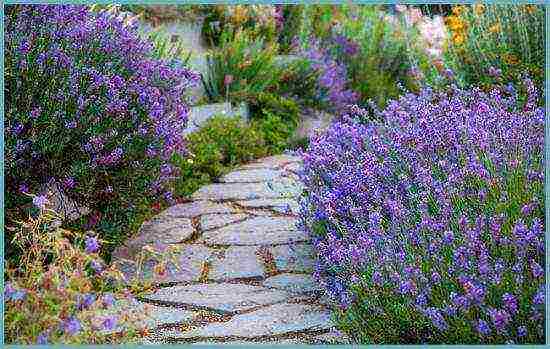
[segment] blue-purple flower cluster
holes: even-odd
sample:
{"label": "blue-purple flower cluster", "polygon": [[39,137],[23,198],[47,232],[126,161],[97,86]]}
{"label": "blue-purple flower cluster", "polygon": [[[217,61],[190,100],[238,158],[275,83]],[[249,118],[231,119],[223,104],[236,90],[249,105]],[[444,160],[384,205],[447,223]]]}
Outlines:
{"label": "blue-purple flower cluster", "polygon": [[392,343],[544,343],[544,295],[545,275],[543,171],[544,110],[538,106],[538,93],[531,81],[525,80],[527,99],[496,88],[489,92],[451,88],[440,93],[425,88],[418,94],[406,94],[381,111],[380,121],[369,122],[365,110],[356,109],[333,124],[325,134],[312,138],[309,149],[303,154],[304,170],[301,176],[307,192],[302,203],[302,227],[312,236],[318,256],[315,275],[340,307],[341,320],[352,335],[365,342]]}
{"label": "blue-purple flower cluster", "polygon": [[[349,88],[346,66],[334,59],[330,51],[326,48],[322,47],[320,43],[311,37],[307,47],[301,47],[297,44],[293,45],[297,48],[298,54],[308,59],[312,62],[312,67],[319,75],[317,83],[319,88],[318,95],[319,100],[326,102],[335,111],[341,110],[358,101],[358,94]],[[356,50],[355,46],[352,47]]]}
{"label": "blue-purple flower cluster", "polygon": [[173,66],[170,62],[152,59],[152,44],[138,37],[136,23],[129,23],[106,11],[94,12],[86,6],[60,5],[13,5],[6,8],[6,154],[8,161],[6,181],[9,193],[17,197],[20,188],[39,193],[45,183],[53,181],[60,184],[66,194],[81,201],[92,208],[100,202],[105,203],[105,195],[129,197],[126,202],[148,190],[164,195],[170,189],[167,185],[175,170],[167,163],[172,155],[186,153],[182,132],[186,125],[188,114],[185,93],[188,88],[198,83],[199,75],[185,68]]}

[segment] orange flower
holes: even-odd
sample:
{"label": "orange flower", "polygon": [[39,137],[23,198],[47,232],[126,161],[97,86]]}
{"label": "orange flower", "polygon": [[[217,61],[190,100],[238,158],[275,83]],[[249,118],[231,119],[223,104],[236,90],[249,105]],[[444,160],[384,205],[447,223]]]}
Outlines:
{"label": "orange flower", "polygon": [[485,10],[485,5],[481,4],[475,4],[473,7],[474,13],[479,16],[483,14]]}
{"label": "orange flower", "polygon": [[447,24],[452,31],[459,31],[464,30],[466,26],[464,21],[458,17],[456,16],[450,16],[446,18]]}
{"label": "orange flower", "polygon": [[453,14],[457,16],[459,16],[464,12],[465,8],[463,5],[458,5],[460,6],[454,6],[452,9]]}
{"label": "orange flower", "polygon": [[507,63],[511,65],[516,65],[520,62],[519,61],[518,57],[512,54],[506,54],[503,56],[503,60]]}
{"label": "orange flower", "polygon": [[465,40],[465,36],[463,34],[459,33],[453,33],[452,40],[455,45],[459,45],[463,44]]}
{"label": "orange flower", "polygon": [[501,27],[500,23],[497,23],[495,24],[489,28],[489,31],[492,33],[497,33],[501,31]]}
{"label": "orange flower", "polygon": [[527,5],[526,4],[525,9],[529,14],[533,14],[537,9],[538,8],[534,5]]}

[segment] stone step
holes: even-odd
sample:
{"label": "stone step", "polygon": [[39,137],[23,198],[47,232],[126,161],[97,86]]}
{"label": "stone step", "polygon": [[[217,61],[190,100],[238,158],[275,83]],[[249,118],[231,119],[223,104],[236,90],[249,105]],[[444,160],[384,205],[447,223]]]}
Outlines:
{"label": "stone step", "polygon": [[244,120],[248,121],[249,117],[248,105],[242,104],[238,106],[233,106],[228,102],[224,103],[220,103],[208,104],[191,107],[187,127],[184,131],[184,134],[188,134],[196,131],[210,119],[215,116],[221,115],[229,117],[239,117]]}

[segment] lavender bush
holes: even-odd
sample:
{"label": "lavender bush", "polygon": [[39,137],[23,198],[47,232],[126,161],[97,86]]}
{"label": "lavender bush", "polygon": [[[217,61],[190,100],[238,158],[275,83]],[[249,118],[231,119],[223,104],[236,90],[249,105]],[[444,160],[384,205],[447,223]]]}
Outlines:
{"label": "lavender bush", "polygon": [[88,227],[92,226],[114,241],[135,216],[131,213],[143,203],[145,195],[171,198],[169,183],[176,171],[168,162],[173,153],[184,154],[185,148],[181,133],[186,124],[188,110],[184,96],[185,89],[198,82],[198,76],[186,69],[165,61],[153,59],[152,45],[138,37],[135,23],[127,23],[108,11],[93,12],[85,6],[30,5],[6,6],[5,32],[6,128],[6,204],[8,221],[22,215],[22,209],[30,203],[25,193],[44,190],[46,183],[57,183],[69,197],[93,211]]}
{"label": "lavender bush", "polygon": [[307,189],[302,205],[302,226],[313,238],[318,257],[315,274],[339,308],[336,313],[340,328],[362,343],[544,343],[544,304],[545,286],[543,169],[544,111],[538,105],[538,93],[531,80],[524,80],[528,98],[522,103],[515,92],[496,88],[487,93],[478,89],[464,90],[453,87],[439,93],[426,88],[418,94],[407,94],[389,104],[380,114],[379,122],[361,121],[371,119],[364,110],[357,109],[333,124],[326,134],[313,138],[307,151],[303,154],[304,170],[301,176]]}

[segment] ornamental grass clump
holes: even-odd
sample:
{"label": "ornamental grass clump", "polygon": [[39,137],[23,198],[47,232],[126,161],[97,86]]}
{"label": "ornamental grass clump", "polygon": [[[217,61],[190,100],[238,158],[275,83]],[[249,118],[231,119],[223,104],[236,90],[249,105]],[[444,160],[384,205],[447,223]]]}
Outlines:
{"label": "ornamental grass clump", "polygon": [[151,44],[137,36],[137,24],[125,22],[110,11],[95,12],[84,6],[32,5],[13,5],[6,8],[5,64],[6,183],[6,214],[8,223],[26,215],[31,203],[25,193],[42,193],[49,186],[57,185],[70,199],[90,209],[92,218],[86,222],[111,241],[118,241],[132,220],[136,220],[136,209],[142,206],[145,197],[161,197],[171,200],[170,182],[176,174],[176,169],[168,163],[171,155],[186,153],[182,133],[186,125],[188,110],[184,93],[190,86],[198,83],[198,75],[172,62],[155,59]]}
{"label": "ornamental grass clump", "polygon": [[332,125],[325,134],[312,138],[308,150],[303,154],[304,170],[301,177],[306,187],[302,208],[302,226],[312,237],[318,255],[315,275],[339,307],[335,312],[339,327],[361,343],[499,344],[506,343],[544,343],[544,317],[545,277],[543,169],[544,115],[535,86],[530,80],[523,80],[527,95],[522,99],[515,92],[497,89],[485,92],[477,88],[463,90],[453,87],[440,93],[425,88],[418,94],[409,93],[390,103],[375,120],[364,110],[356,110]]}

